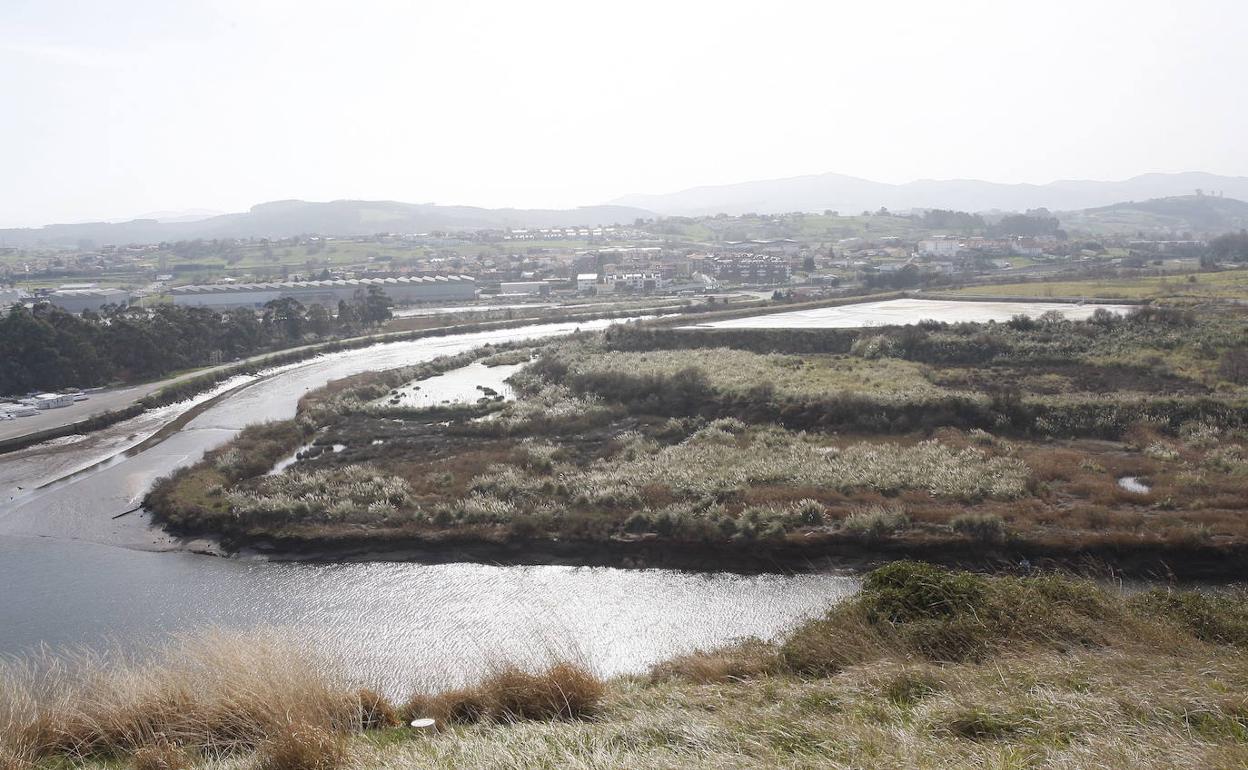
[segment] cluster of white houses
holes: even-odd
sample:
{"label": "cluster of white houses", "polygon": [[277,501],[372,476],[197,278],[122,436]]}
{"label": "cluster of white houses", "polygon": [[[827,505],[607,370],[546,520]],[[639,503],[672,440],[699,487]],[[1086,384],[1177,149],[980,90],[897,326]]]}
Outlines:
{"label": "cluster of white houses", "polygon": [[317,304],[332,308],[341,300],[351,301],[357,292],[365,291],[374,286],[381,288],[390,299],[399,304],[471,300],[476,299],[476,286],[474,277],[463,275],[436,275],[432,276],[410,276],[391,278],[371,278],[270,283],[203,285],[179,287],[168,290],[175,304],[223,309],[234,308],[261,308],[270,301],[282,298],[292,298],[306,306]]}

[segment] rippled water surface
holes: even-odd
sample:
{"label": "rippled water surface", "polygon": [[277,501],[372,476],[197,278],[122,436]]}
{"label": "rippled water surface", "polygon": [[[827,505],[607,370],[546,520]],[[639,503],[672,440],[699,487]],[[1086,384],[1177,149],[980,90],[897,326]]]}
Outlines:
{"label": "rippled water surface", "polygon": [[9,576],[3,603],[6,622],[0,626],[0,651],[29,651],[41,644],[107,646],[112,640],[132,649],[158,641],[170,633],[206,627],[241,629],[268,626],[294,630],[300,638],[346,662],[357,675],[380,686],[416,682],[450,685],[480,669],[480,663],[506,659],[541,660],[552,654],[575,656],[605,673],[635,671],[672,654],[746,635],[773,636],[799,617],[815,612],[854,590],[854,579],[823,576],[744,576],[652,570],[558,567],[499,567],[471,564],[421,565],[402,563],[316,564],[251,562],[178,553],[146,553],[83,542],[29,543],[0,539],[0,560]]}

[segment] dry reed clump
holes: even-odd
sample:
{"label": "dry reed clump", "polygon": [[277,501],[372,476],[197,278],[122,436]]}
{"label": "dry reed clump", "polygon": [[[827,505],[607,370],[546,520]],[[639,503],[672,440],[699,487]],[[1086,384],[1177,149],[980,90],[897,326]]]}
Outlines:
{"label": "dry reed clump", "polygon": [[[971,501],[986,499],[1014,499],[1027,494],[1031,474],[1026,464],[1016,458],[994,456],[974,448],[954,449],[932,439],[908,446],[891,443],[859,442],[842,449],[827,446],[818,437],[771,427],[732,432],[713,424],[699,430],[677,445],[665,446],[638,437],[627,442],[619,456],[599,460],[585,467],[556,463],[554,473],[568,490],[575,490],[571,502],[577,506],[635,507],[644,503],[636,481],[640,478],[666,487],[681,498],[720,499],[757,486],[778,485],[833,489],[842,493],[867,490],[889,493],[920,489],[935,497]],[[551,494],[548,477],[526,473],[514,466],[500,464],[473,480],[473,491],[509,501],[535,500]]]}
{"label": "dry reed clump", "polygon": [[183,749],[164,741],[160,741],[152,745],[141,747],[135,751],[131,761],[131,770],[190,770],[193,764],[192,759]]}
{"label": "dry reed clump", "polygon": [[482,721],[506,722],[581,719],[595,714],[605,693],[605,686],[601,679],[577,664],[561,662],[535,673],[513,666],[502,667],[474,685],[431,695],[415,695],[404,708],[406,718],[431,717],[443,724],[469,724]]}
{"label": "dry reed clump", "polygon": [[259,746],[259,770],[337,770],[347,765],[348,755],[346,736],[341,733],[306,724],[292,724],[279,730]]}
{"label": "dry reed clump", "polygon": [[52,654],[0,666],[0,748],[30,761],[55,756],[74,758],[119,754],[164,744],[217,755],[253,748],[295,721],[329,731],[347,732],[359,728],[360,703],[323,662],[288,641],[272,635],[237,636],[214,634],[196,639],[179,638],[149,658],[139,659],[118,654]]}
{"label": "dry reed clump", "polygon": [[294,517],[302,521],[373,521],[392,515],[411,502],[412,489],[404,479],[388,474],[368,465],[352,465],[344,468],[304,471],[292,471],[263,477],[254,487],[235,488],[226,495],[231,511],[237,517],[258,520],[268,519],[280,521]]}
{"label": "dry reed clump", "polygon": [[358,690],[356,695],[359,706],[359,725],[362,730],[382,729],[397,726],[401,723],[399,714],[395,707],[383,696],[372,689],[364,688]]}
{"label": "dry reed clump", "polygon": [[841,530],[869,541],[874,541],[889,535],[909,529],[911,525],[911,520],[903,508],[897,505],[872,505],[855,510],[841,522]]}
{"label": "dry reed clump", "polygon": [[755,638],[751,638],[731,645],[710,651],[700,650],[663,661],[650,670],[650,681],[655,682],[678,680],[700,684],[721,683],[751,679],[777,671],[775,645]]}

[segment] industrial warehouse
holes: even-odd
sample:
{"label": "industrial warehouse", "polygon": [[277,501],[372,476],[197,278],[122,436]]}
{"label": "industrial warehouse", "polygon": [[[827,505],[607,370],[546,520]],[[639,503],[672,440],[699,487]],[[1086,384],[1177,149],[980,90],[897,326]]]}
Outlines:
{"label": "industrial warehouse", "polygon": [[409,304],[436,301],[440,302],[476,299],[475,278],[464,275],[437,275],[388,278],[373,278],[272,283],[201,285],[174,288],[168,291],[176,305],[210,307],[219,309],[238,308],[262,308],[267,302],[284,297],[291,297],[306,306],[317,304],[332,306],[343,300],[350,301],[358,291],[367,291],[370,287],[378,286],[397,304]]}

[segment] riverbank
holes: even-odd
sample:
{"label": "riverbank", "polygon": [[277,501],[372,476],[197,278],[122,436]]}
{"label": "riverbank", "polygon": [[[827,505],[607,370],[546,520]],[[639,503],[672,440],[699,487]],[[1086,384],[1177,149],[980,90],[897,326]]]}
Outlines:
{"label": "riverbank", "polygon": [[857,537],[822,538],[812,543],[706,543],[662,540],[656,537],[622,537],[604,541],[549,538],[492,538],[453,532],[431,532],[428,536],[342,535],[320,538],[268,533],[222,537],[208,532],[174,531],[187,537],[184,550],[203,554],[309,563],[375,562],[408,562],[420,564],[472,563],[503,566],[561,566],[660,569],[752,575],[813,573],[860,574],[898,560],[918,560],[953,568],[1001,574],[1021,574],[1033,570],[1059,570],[1090,576],[1137,580],[1225,583],[1248,582],[1248,548],[1242,544],[1225,546],[1194,544],[1078,544],[1067,548],[1037,543],[986,544],[968,539],[929,540],[894,538],[873,541]]}
{"label": "riverbank", "polygon": [[[861,593],[771,641],[757,639],[671,658],[642,675],[602,679],[589,661],[551,659],[524,669],[500,660],[467,685],[434,692],[391,680],[375,690],[341,675],[334,662],[278,636],[203,637],[176,642],[153,660],[81,659],[36,667],[8,664],[0,672],[0,747],[12,767],[58,768],[67,758],[92,768],[260,767],[287,770],[562,767],[636,768],[909,767],[1027,766],[1132,768],[1231,767],[1248,763],[1248,603],[1242,593],[1215,594],[1156,591],[1131,596],[1064,577],[992,578],[900,562],[869,574]],[[412,719],[429,719],[428,727],[408,727]]]}
{"label": "riverbank", "polygon": [[[607,319],[626,319],[668,314],[708,313],[708,306],[667,306],[657,308],[644,308],[590,312],[546,314],[537,318],[530,317],[472,322],[338,339],[254,356],[238,362],[179,375],[159,382],[133,386],[117,392],[134,398],[131,403],[113,405],[103,411],[78,418],[78,411],[63,413],[68,420],[46,425],[49,415],[40,415],[40,422],[29,431],[23,431],[22,418],[0,428],[0,455],[66,436],[89,433],[137,416],[148,410],[190,398],[232,377],[257,373],[265,369],[306,360],[329,353],[356,349],[389,342],[410,341],[435,337],[519,328],[535,324],[585,322]],[[62,417],[62,412],[50,413],[51,418]],[[95,407],[87,400],[85,409]]]}

